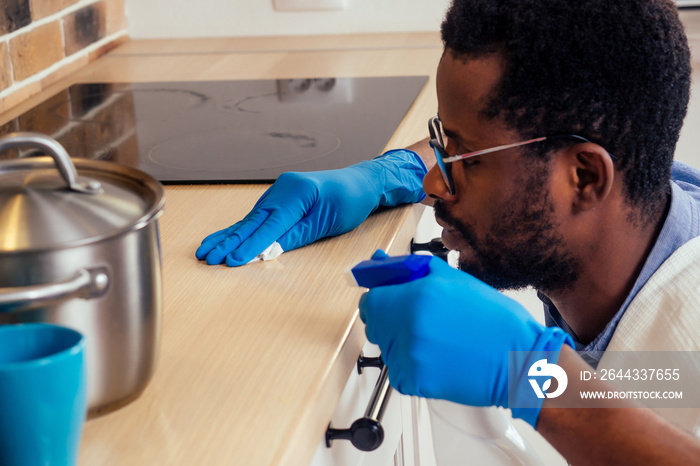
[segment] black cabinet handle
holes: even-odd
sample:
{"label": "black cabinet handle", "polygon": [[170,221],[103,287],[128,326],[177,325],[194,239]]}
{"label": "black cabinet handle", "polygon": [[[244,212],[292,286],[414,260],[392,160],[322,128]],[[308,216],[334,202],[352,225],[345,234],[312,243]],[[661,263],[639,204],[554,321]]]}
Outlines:
{"label": "black cabinet handle", "polygon": [[449,251],[442,242],[441,238],[433,238],[430,242],[424,243],[415,243],[412,239],[410,247],[411,254],[417,251],[427,251],[443,260],[447,261]]}
{"label": "black cabinet handle", "polygon": [[358,374],[362,374],[365,367],[375,367],[381,369],[385,366],[382,360],[381,356],[375,357],[366,357],[361,353],[357,361],[357,368]]}
{"label": "black cabinet handle", "polygon": [[[381,423],[385,411],[388,404],[392,389],[389,383],[387,367],[382,364],[381,368],[381,372],[372,394],[364,416],[354,421],[349,429],[338,429],[334,428],[329,424],[325,438],[327,447],[330,448],[333,440],[348,440],[358,449],[364,451],[371,451],[377,449],[383,441],[384,437],[384,430]],[[359,364],[360,364],[358,359],[358,370],[361,370]],[[381,359],[379,358],[366,358],[369,359]]]}

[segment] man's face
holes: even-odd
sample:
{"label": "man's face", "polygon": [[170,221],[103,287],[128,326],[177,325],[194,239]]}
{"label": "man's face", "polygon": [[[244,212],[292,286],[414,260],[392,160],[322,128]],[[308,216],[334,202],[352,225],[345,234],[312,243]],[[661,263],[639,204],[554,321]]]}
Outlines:
{"label": "man's face", "polygon": [[[571,286],[578,276],[578,264],[570,253],[560,232],[550,179],[548,162],[524,155],[522,149],[516,148],[475,157],[453,163],[452,170],[456,188],[454,196],[448,193],[436,166],[423,182],[426,193],[436,198],[435,213],[438,223],[444,228],[442,238],[446,247],[459,251],[460,268],[493,286],[502,289],[520,288],[531,285],[545,292]],[[466,61],[446,51],[438,67],[437,86],[439,113],[446,135],[446,151],[452,155],[474,151],[523,140],[517,132],[507,129],[500,119],[487,120],[480,113],[487,101],[487,97],[500,78],[504,64],[499,54]]]}

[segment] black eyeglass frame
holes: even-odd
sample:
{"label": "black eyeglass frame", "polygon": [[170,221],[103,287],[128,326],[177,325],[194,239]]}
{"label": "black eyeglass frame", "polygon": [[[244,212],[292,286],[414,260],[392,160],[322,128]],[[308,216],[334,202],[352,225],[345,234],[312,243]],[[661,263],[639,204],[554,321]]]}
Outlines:
{"label": "black eyeglass frame", "polygon": [[[531,144],[547,140],[567,138],[582,142],[591,143],[589,139],[574,134],[545,136],[508,144],[493,147],[467,153],[450,156],[445,149],[441,124],[438,116],[430,118],[428,126],[430,137],[429,143],[435,153],[436,161],[449,192],[451,196],[456,192],[450,164],[456,161],[462,160],[477,156]],[[617,162],[618,158],[608,152],[613,162]]]}

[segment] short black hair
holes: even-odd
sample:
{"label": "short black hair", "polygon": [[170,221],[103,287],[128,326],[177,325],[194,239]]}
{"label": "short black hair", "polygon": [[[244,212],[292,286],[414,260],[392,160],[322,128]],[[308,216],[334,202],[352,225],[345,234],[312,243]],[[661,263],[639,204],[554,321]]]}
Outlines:
{"label": "short black hair", "polygon": [[482,113],[489,118],[502,118],[508,126],[522,134],[524,138],[574,133],[594,141],[619,158],[616,167],[622,172],[625,195],[631,205],[641,207],[643,221],[664,207],[670,188],[670,170],[676,145],[689,100],[691,67],[688,43],[674,2],[666,0],[453,0],[441,28],[445,49],[467,60],[496,52],[502,53],[506,61],[505,71]]}

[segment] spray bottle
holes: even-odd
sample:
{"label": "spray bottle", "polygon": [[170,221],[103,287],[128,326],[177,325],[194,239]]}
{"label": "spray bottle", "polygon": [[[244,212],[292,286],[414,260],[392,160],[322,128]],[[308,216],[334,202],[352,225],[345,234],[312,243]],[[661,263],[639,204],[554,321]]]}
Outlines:
{"label": "spray bottle", "polygon": [[[496,466],[539,466],[543,464],[539,456],[498,407],[471,407],[443,400],[427,399],[432,435],[432,440],[437,466],[447,466],[461,464],[480,464]],[[351,271],[357,286],[369,288],[404,283],[426,276],[429,271],[429,262],[433,256],[411,255],[390,257],[385,259],[364,261],[355,266]]]}

